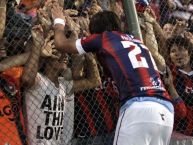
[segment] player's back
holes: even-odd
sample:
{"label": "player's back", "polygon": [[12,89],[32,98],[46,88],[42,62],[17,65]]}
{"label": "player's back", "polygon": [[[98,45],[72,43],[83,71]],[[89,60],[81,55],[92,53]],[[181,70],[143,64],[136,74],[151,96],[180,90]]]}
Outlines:
{"label": "player's back", "polygon": [[143,96],[153,96],[165,98],[169,99],[169,96],[164,87],[159,74],[157,67],[151,54],[147,47],[139,40],[132,37],[132,36],[114,31],[112,32],[104,32],[101,37],[102,41],[102,47],[99,52],[99,56],[102,56],[103,60],[110,71],[118,87],[120,94],[120,100],[124,100],[130,97]]}

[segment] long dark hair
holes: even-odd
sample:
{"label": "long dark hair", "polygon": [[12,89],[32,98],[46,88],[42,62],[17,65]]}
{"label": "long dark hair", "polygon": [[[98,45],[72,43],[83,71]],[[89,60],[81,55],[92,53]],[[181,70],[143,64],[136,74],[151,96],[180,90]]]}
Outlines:
{"label": "long dark hair", "polygon": [[105,31],[121,31],[121,22],[117,15],[114,12],[110,11],[102,11],[104,12],[99,12],[92,17],[90,21],[89,28],[91,34],[97,33],[98,34],[103,33]]}

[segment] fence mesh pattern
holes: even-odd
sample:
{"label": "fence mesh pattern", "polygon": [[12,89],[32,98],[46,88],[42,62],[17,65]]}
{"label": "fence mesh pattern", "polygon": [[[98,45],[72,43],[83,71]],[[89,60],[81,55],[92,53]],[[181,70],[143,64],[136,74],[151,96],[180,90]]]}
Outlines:
{"label": "fence mesh pattern", "polygon": [[[53,4],[60,5],[67,20],[66,22],[64,35],[68,38],[78,39],[89,35],[89,20],[95,13],[105,10],[112,10],[118,15],[122,22],[122,27],[126,32],[129,25],[125,21],[127,16],[124,13],[124,7],[121,0],[15,0],[1,0],[0,3],[0,145],[107,145],[112,145],[120,107],[119,94],[115,83],[109,75],[105,75],[106,69],[101,67],[95,54],[76,55],[62,54],[56,50],[54,42],[53,19],[51,13],[51,8]],[[172,77],[173,84],[176,90],[169,92],[170,87],[165,80],[165,85],[174,101],[175,115],[174,131],[186,136],[193,136],[193,102],[192,98],[193,94],[193,74],[192,67],[193,31],[192,23],[193,7],[192,1],[188,0],[136,0],[135,3],[144,44],[149,48],[160,72],[163,77],[163,82],[165,76]]]}

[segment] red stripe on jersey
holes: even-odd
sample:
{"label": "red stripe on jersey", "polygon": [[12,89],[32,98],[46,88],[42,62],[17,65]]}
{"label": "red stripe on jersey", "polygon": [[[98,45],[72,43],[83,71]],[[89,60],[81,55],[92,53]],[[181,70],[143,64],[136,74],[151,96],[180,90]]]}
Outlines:
{"label": "red stripe on jersey", "polygon": [[102,39],[103,41],[104,48],[110,55],[111,53],[111,57],[112,55],[115,60],[119,65],[119,66],[123,73],[126,79],[128,79],[126,70],[125,70],[123,66],[124,66],[124,65],[116,54],[115,52],[114,54],[113,48],[111,44],[112,43],[109,43],[107,36],[106,39],[105,36],[103,36],[104,38]]}
{"label": "red stripe on jersey", "polygon": [[94,39],[100,35],[98,34],[94,34],[92,35],[88,36],[90,37],[85,37],[81,39],[81,44],[84,45],[85,43],[89,43],[90,42]]}
{"label": "red stripe on jersey", "polygon": [[[138,71],[137,72],[139,73],[139,77],[141,77],[141,81],[144,83],[141,83],[145,86],[149,86],[150,79],[148,82],[147,79],[144,77],[146,77],[150,78],[149,74],[146,68],[138,68]],[[152,96],[150,95],[155,93],[153,93],[155,90],[148,89],[145,91],[148,97],[148,95]],[[151,85],[152,87],[152,84]]]}

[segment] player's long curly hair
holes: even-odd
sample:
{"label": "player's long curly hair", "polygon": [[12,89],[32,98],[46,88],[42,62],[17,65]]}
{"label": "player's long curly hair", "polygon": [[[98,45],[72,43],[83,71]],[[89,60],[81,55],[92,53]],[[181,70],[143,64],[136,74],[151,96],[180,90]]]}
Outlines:
{"label": "player's long curly hair", "polygon": [[121,22],[117,15],[114,12],[110,11],[102,11],[104,12],[99,12],[92,17],[90,21],[89,28],[90,33],[93,34],[99,34],[104,32],[105,31],[122,31],[121,28]]}

